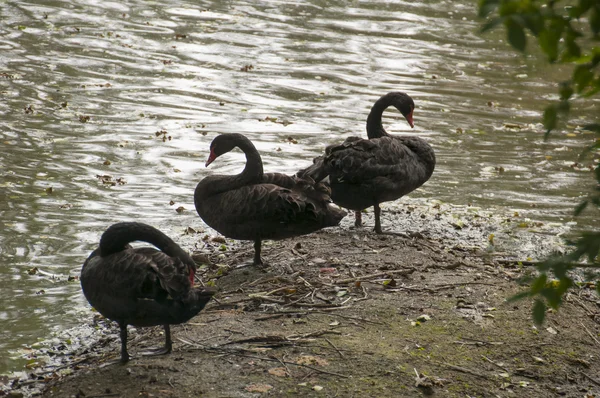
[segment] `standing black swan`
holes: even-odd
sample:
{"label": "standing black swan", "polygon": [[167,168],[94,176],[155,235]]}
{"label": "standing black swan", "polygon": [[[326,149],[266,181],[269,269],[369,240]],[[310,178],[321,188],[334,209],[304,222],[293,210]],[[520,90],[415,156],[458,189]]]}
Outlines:
{"label": "standing black swan", "polygon": [[360,211],[370,206],[374,206],[375,224],[375,233],[382,233],[380,218],[380,203],[397,199],[419,187],[427,181],[433,173],[436,161],[434,151],[428,143],[419,137],[411,136],[390,136],[382,126],[382,114],[387,107],[394,106],[400,111],[410,125],[414,128],[413,119],[414,102],[411,97],[401,92],[389,92],[374,103],[367,120],[367,130],[368,140],[357,137],[349,137],[341,144],[326,147],[325,155],[313,159],[313,165],[296,173],[300,177],[310,177],[316,181],[320,181],[329,175],[332,201],[345,208],[355,210],[356,227],[362,224]]}
{"label": "standing black swan", "polygon": [[328,189],[323,184],[315,184],[311,179],[302,179],[277,173],[264,173],[261,157],[252,142],[243,135],[234,133],[219,135],[212,141],[206,167],[220,156],[238,147],[245,153],[247,162],[243,171],[238,175],[211,175],[200,181],[195,190],[194,198],[196,210],[205,223],[225,236],[240,240],[253,240],[255,252],[253,264],[258,265],[262,264],[261,253],[261,240],[266,239],[277,240],[310,233],[325,227],[336,226],[347,213],[331,206]]}
{"label": "standing black swan", "polygon": [[[91,305],[105,317],[115,321],[119,324],[121,341],[121,362],[127,362],[130,357],[127,350],[127,325],[140,326],[164,325],[165,337],[165,345],[163,349],[157,350],[153,354],[165,354],[171,352],[172,344],[169,325],[186,322],[202,310],[215,292],[208,288],[193,287],[196,265],[190,256],[166,235],[153,227],[142,223],[124,222],[111,225],[102,235],[99,247],[91,253],[83,265],[80,279],[84,295]],[[143,241],[155,245],[160,251],[149,247],[133,248],[128,244],[134,241]]]}

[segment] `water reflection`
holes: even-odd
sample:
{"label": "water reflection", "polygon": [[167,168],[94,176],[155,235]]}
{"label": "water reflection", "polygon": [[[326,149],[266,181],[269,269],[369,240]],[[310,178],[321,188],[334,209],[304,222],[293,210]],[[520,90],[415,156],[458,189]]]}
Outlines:
{"label": "water reflection", "polygon": [[[125,4],[101,1],[48,1],[43,5],[21,0],[0,3],[0,97],[0,176],[0,288],[0,372],[23,365],[4,354],[75,322],[88,311],[77,282],[67,282],[66,275],[78,275],[80,266],[106,226],[115,221],[146,220],[177,239],[187,225],[202,229],[202,223],[193,210],[193,190],[197,181],[212,172],[234,173],[243,167],[243,155],[234,153],[207,171],[203,166],[210,141],[217,133],[240,132],[248,135],[262,152],[266,170],[292,172],[306,164],[328,144],[341,141],[348,133],[363,134],[366,115],[374,100],[390,90],[405,90],[416,99],[415,130],[410,130],[399,114],[390,111],[383,116],[389,132],[423,134],[438,153],[438,166],[430,182],[412,195],[454,203],[512,208],[529,217],[546,221],[569,221],[571,209],[593,180],[584,167],[570,167],[576,153],[590,139],[570,127],[543,144],[541,127],[535,123],[565,71],[516,54],[502,43],[498,32],[479,37],[474,4],[435,0],[421,2],[251,1],[132,1]],[[598,104],[590,101],[573,114],[579,124],[597,113]],[[34,267],[61,276],[57,279],[27,272]],[[598,225],[590,216],[579,221],[583,225]],[[126,183],[105,183],[104,174]],[[180,215],[174,211],[179,205],[187,209]]]}

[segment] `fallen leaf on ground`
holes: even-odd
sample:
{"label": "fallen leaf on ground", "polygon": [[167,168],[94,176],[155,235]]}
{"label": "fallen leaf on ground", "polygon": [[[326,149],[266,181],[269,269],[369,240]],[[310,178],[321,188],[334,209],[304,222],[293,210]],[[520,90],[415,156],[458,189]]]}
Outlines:
{"label": "fallen leaf on ground", "polygon": [[303,356],[302,356],[297,359],[296,363],[300,365],[311,365],[326,366],[329,364],[328,363],[325,359],[313,356],[307,355]]}
{"label": "fallen leaf on ground", "polygon": [[268,373],[275,376],[280,377],[286,377],[287,375],[287,371],[285,368],[281,367],[276,367],[278,368],[272,368],[268,370]]}
{"label": "fallen leaf on ground", "polygon": [[245,390],[249,392],[263,393],[267,392],[273,388],[273,386],[266,384],[251,384],[247,386],[246,386]]}

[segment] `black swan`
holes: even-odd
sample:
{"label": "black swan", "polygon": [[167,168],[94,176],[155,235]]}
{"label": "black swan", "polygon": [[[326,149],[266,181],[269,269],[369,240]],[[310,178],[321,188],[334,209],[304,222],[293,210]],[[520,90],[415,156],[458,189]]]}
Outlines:
{"label": "black swan", "polygon": [[[101,236],[99,247],[93,251],[83,264],[80,279],[84,295],[90,304],[101,314],[119,324],[121,341],[121,363],[127,362],[130,357],[127,350],[127,325],[140,326],[164,325],[165,345],[163,349],[154,351],[154,354],[163,354],[171,352],[172,344],[169,325],[183,323],[198,314],[205,306],[216,291],[208,288],[193,287],[196,266],[190,255],[167,236],[155,228],[142,223],[123,222],[111,225]],[[134,241],[149,242],[161,250],[148,247],[133,248],[128,244]]]}
{"label": "black swan", "polygon": [[433,173],[436,161],[434,152],[431,146],[421,138],[413,136],[390,136],[382,126],[382,113],[389,106],[395,106],[406,119],[410,126],[414,128],[413,119],[414,102],[411,97],[401,92],[390,92],[375,102],[367,119],[367,130],[368,140],[357,137],[349,137],[341,144],[331,145],[326,148],[325,155],[313,159],[313,165],[296,173],[300,177],[310,177],[317,182],[329,176],[332,201],[342,207],[355,210],[356,226],[361,226],[361,210],[373,205],[375,218],[375,233],[382,233],[380,218],[380,203],[395,200],[423,185]]}
{"label": "black swan", "polygon": [[220,156],[238,147],[245,153],[247,162],[243,171],[238,175],[211,175],[200,181],[195,190],[194,198],[196,210],[205,223],[226,237],[241,240],[253,240],[255,251],[253,265],[262,265],[261,252],[261,243],[263,239],[277,240],[310,233],[325,227],[336,226],[347,213],[330,205],[329,190],[322,184],[316,184],[310,179],[303,179],[278,173],[264,173],[260,155],[250,140],[241,134],[232,133],[219,135],[212,141],[206,167]]}

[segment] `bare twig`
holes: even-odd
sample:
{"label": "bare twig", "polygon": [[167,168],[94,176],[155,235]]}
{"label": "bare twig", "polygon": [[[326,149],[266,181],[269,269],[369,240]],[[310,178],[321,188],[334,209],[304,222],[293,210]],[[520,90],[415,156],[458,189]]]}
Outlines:
{"label": "bare twig", "polygon": [[466,368],[454,365],[448,363],[435,361],[435,362],[439,364],[450,368],[451,369],[464,373],[470,374],[478,377],[483,378],[489,379],[489,376],[483,374],[473,370]]}
{"label": "bare twig", "polygon": [[484,282],[456,282],[458,283],[453,283],[438,285],[431,287],[431,290],[434,291],[444,290],[445,289],[463,285],[482,285],[493,286],[497,286],[497,284]]}
{"label": "bare twig", "polygon": [[464,341],[460,340],[458,341],[454,341],[455,344],[470,345],[484,346],[485,345],[502,345],[505,343],[503,342],[496,342],[482,341],[470,339],[466,339],[472,341]]}
{"label": "bare twig", "polygon": [[368,275],[352,278],[337,280],[334,283],[338,285],[351,283],[375,278],[382,276],[395,274],[404,275],[408,275],[413,273],[417,269],[413,268],[398,270],[394,270]]}
{"label": "bare twig", "polygon": [[589,380],[598,386],[600,386],[600,381],[599,381],[591,376],[587,374],[584,372],[579,372]]}
{"label": "bare twig", "polygon": [[295,339],[299,339],[313,337],[317,337],[321,336],[325,334],[335,334],[339,335],[342,333],[334,330],[328,329],[324,330],[312,332],[306,334],[298,335],[292,335],[285,337],[289,340]]}
{"label": "bare twig", "polygon": [[328,316],[333,316],[342,318],[347,319],[359,321],[378,325],[385,325],[384,323],[371,320],[359,317],[330,313],[332,314],[326,313],[324,313],[320,311],[316,311],[312,313],[321,313]]}
{"label": "bare twig", "polygon": [[223,346],[232,344],[251,343],[277,343],[281,344],[284,343],[292,343],[288,338],[284,336],[274,335],[268,335],[266,336],[253,336],[248,338],[230,341],[221,344],[218,346]]}
{"label": "bare twig", "polygon": [[586,332],[596,343],[596,344],[600,345],[600,341],[590,332],[584,324],[580,322],[581,325]]}
{"label": "bare twig", "polygon": [[284,359],[280,359],[274,356],[272,357],[276,359],[277,359],[286,370],[287,374],[291,377],[293,377],[293,376],[290,370],[287,365],[283,360]]}
{"label": "bare twig", "polygon": [[327,342],[332,347],[337,351],[340,356],[341,357],[343,358],[344,356],[342,352],[327,338],[324,338]]}
{"label": "bare twig", "polygon": [[504,372],[510,373],[508,369],[505,368],[496,362],[493,361],[487,357],[483,355],[481,355],[483,359],[487,361],[500,369],[506,371]]}

